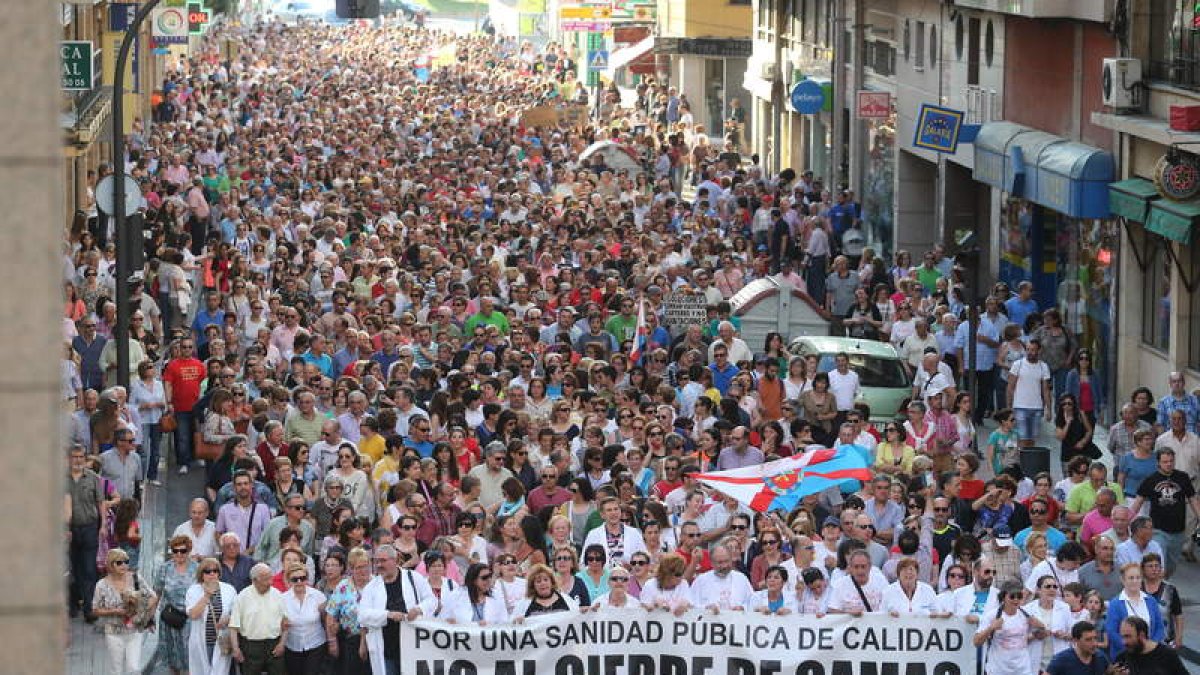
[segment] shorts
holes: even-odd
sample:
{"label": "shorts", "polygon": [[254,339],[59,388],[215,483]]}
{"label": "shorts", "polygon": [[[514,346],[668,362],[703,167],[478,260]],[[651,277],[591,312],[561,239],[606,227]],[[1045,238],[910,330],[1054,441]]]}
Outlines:
{"label": "shorts", "polygon": [[1035,441],[1039,433],[1041,424],[1043,420],[1043,409],[1018,408],[1014,408],[1014,415],[1016,422],[1016,426],[1020,439],[1024,441]]}

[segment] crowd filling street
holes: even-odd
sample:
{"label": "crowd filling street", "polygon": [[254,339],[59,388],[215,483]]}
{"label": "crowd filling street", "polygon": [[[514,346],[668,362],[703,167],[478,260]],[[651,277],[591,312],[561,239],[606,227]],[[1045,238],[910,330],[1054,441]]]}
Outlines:
{"label": "crowd filling street", "polygon": [[[190,58],[173,61],[151,120],[134,122],[124,166],[144,195],[147,261],[134,291],[129,388],[117,385],[115,248],[111,220],[93,210],[64,243],[63,398],[70,438],[66,517],[71,616],[101,631],[113,674],[139,672],[143,640],[157,633],[156,665],[177,674],[398,673],[400,623],[421,616],[458,624],[505,624],[548,613],[631,607],[670,614],[686,611],[960,617],[970,623],[983,673],[991,675],[1096,674],[1119,662],[1129,675],[1182,673],[1183,597],[1171,577],[1195,560],[1200,403],[1178,374],[1130,392],[1107,391],[1099,357],[1066,311],[1036,303],[1030,285],[985,287],[976,326],[969,325],[963,271],[940,245],[881,257],[864,244],[861,210],[852,193],[832,191],[802,168],[771,175],[740,151],[737,120],[718,141],[693,122],[685,94],[649,80],[627,108],[607,89],[595,118],[529,128],[520,121],[529,108],[589,102],[573,50],[414,27],[258,22],[217,28]],[[772,274],[806,292],[833,317],[831,333],[894,346],[913,385],[900,409],[870,410],[849,354],[825,360],[791,355],[786,334],[748,345],[729,299],[747,284]],[[874,479],[806,496],[792,511],[760,512],[696,481],[695,474],[753,466],[815,447],[845,449],[865,457]],[[144,495],[175,490],[189,472],[205,477],[184,522],[170,522],[166,551],[141,547]],[[665,297],[703,295],[710,319],[671,332],[662,317]],[[625,143],[640,170],[579,154],[603,139]],[[1048,437],[1055,470],[1025,474],[1021,459]],[[229,36],[241,47],[231,61],[216,46]]]}

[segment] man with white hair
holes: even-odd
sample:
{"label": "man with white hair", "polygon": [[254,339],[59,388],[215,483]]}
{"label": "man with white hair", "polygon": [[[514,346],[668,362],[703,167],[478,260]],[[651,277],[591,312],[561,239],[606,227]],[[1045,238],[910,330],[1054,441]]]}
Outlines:
{"label": "man with white hair", "polygon": [[360,391],[351,391],[347,397],[348,410],[337,418],[341,437],[348,441],[357,445],[361,438],[360,424],[367,416],[368,401],[366,395]]}
{"label": "man with white hair", "polygon": [[251,585],[240,592],[230,614],[229,628],[232,640],[231,656],[240,666],[241,672],[259,675],[264,671],[271,675],[282,675],[286,672],[283,659],[287,629],[282,594],[272,586],[273,574],[269,565],[258,563],[251,570]]}
{"label": "man with white hair", "polygon": [[207,518],[210,514],[208,502],[202,498],[194,498],[189,505],[189,519],[175,528],[171,538],[178,536],[186,536],[192,541],[191,557],[196,560],[217,556],[217,540],[214,522]]}
{"label": "man with white hair", "polygon": [[411,570],[400,568],[396,549],[388,543],[376,548],[371,554],[377,573],[363,589],[358,605],[358,623],[365,636],[372,674],[399,673],[399,623],[405,621],[410,621],[425,613],[424,608],[436,600],[427,579]]}
{"label": "man with white hair", "polygon": [[735,365],[743,361],[752,361],[753,353],[744,340],[735,336],[735,327],[730,321],[721,321],[718,325],[718,338],[708,347],[708,360],[710,364],[715,363],[714,350],[717,345],[724,345],[728,352],[728,362]]}

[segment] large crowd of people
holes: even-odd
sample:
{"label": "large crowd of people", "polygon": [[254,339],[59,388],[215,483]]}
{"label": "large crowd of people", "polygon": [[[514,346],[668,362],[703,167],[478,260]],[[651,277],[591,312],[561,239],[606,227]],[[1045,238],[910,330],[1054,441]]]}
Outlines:
{"label": "large crowd of people", "polygon": [[[1170,575],[1191,560],[1200,458],[1200,403],[1176,375],[1158,403],[1148,388],[1113,406],[1089,351],[1054,307],[1038,307],[1029,285],[992,287],[973,331],[967,324],[961,269],[936,245],[916,264],[901,250],[887,263],[861,244],[861,210],[849,191],[833,196],[809,172],[772,175],[737,153],[737,135],[715,148],[676,90],[648,80],[630,109],[605,96],[596,121],[524,128],[525,109],[587,101],[572,49],[420,29],[260,22],[216,29],[241,45],[231,61],[208,38],[193,57],[173,62],[150,124],[135,123],[125,168],[143,186],[148,261],[134,292],[129,388],[117,385],[114,233],[101,215],[77,224],[64,251],[63,414],[70,418],[69,531],[71,610],[104,631],[114,673],[132,672],[145,632],[158,630],[158,663],[176,673],[394,673],[399,665],[398,623],[418,617],[494,626],[548,613],[630,606],[646,610],[961,617],[972,623],[985,674],[1096,673],[1117,660],[1132,674],[1181,672],[1182,604]],[[747,345],[728,301],[746,282],[778,273],[827,308],[842,334],[895,344],[913,378],[912,400],[896,412],[865,409],[846,357],[822,373],[816,360],[791,357],[780,334]],[[815,447],[851,447],[869,458],[874,480],[807,496],[792,512],[759,513],[697,482],[696,473],[747,467]],[[204,483],[163,551],[142,550],[139,503],[145,490],[177,490],[184,474],[203,471]],[[668,293],[703,294],[713,320],[673,334],[659,320]],[[1022,473],[1019,454],[1049,428],[1061,442],[1062,479]],[[577,159],[590,142],[625,142],[646,170],[631,172]],[[1095,434],[1113,408],[1121,410],[1100,449]],[[971,368],[978,386],[974,401],[963,378]]]}

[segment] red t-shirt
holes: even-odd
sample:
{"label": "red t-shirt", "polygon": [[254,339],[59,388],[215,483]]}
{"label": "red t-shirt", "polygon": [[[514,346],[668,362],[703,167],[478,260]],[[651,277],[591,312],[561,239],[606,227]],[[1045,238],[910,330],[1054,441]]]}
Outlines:
{"label": "red t-shirt", "polygon": [[[708,552],[702,548],[696,547],[700,554],[700,559],[696,566],[696,570],[697,574],[703,573],[712,570],[711,560]],[[691,556],[681,548],[675,551],[685,559],[686,564],[691,564]]]}
{"label": "red t-shirt", "polygon": [[163,371],[163,381],[170,384],[172,389],[170,403],[177,412],[190,412],[200,397],[200,386],[206,374],[206,368],[203,362],[195,358],[173,359]]}

